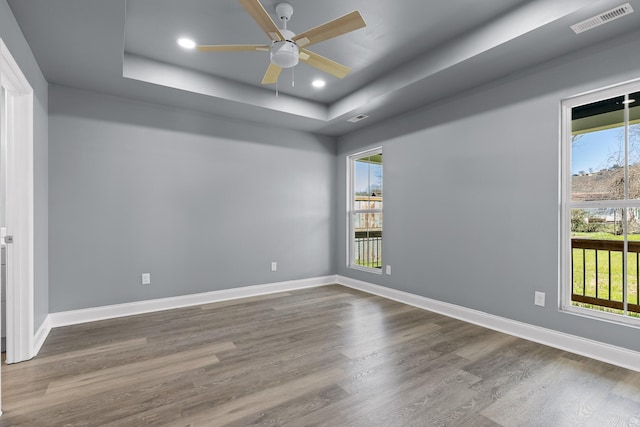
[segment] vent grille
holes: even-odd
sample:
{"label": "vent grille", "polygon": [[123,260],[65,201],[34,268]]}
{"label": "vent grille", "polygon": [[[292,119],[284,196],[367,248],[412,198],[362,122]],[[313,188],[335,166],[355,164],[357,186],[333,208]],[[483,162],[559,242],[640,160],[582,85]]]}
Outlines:
{"label": "vent grille", "polygon": [[609,22],[631,13],[634,11],[630,3],[627,3],[615,8],[593,17],[589,18],[571,26],[570,28],[577,34],[581,33]]}
{"label": "vent grille", "polygon": [[348,121],[354,123],[365,119],[369,116],[362,114],[359,115],[355,116],[347,120]]}

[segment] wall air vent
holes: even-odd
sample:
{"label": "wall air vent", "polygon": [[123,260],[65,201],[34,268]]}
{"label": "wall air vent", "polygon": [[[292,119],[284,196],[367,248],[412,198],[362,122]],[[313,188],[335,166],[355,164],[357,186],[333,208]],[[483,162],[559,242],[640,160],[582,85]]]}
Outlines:
{"label": "wall air vent", "polygon": [[347,120],[348,121],[354,123],[365,119],[369,116],[362,114],[359,115],[355,116]]}
{"label": "wall air vent", "polygon": [[630,3],[627,3],[603,13],[587,19],[571,26],[570,28],[577,34],[581,33],[604,24],[631,13],[634,11]]}

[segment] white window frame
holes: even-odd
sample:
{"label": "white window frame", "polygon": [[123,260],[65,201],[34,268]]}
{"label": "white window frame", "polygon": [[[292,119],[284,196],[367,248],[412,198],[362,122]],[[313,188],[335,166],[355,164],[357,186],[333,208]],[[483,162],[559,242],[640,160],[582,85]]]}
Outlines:
{"label": "white window frame", "polygon": [[[353,208],[355,175],[355,161],[360,158],[372,155],[382,154],[382,147],[377,147],[371,149],[351,154],[346,157],[347,165],[347,210],[346,215],[347,227],[347,259],[346,261],[347,267],[357,270],[364,271],[376,274],[382,274],[382,268],[375,268],[359,265],[354,262],[354,247],[353,243],[354,229],[354,215],[362,213],[378,213],[382,214],[384,208],[378,209],[356,210]],[[383,161],[383,170],[384,168],[384,159]],[[384,180],[384,171],[383,173],[383,182]]]}
{"label": "white window frame", "polygon": [[[592,91],[563,100],[561,104],[561,115],[560,198],[560,233],[559,310],[568,313],[625,325],[640,326],[640,319],[628,316],[575,306],[571,304],[572,285],[571,242],[571,209],[606,208],[640,208],[640,200],[575,201],[571,201],[571,170],[572,108],[640,91],[640,79],[624,83]],[[627,303],[626,296],[627,292],[626,275],[623,274],[624,311],[626,312]],[[625,129],[625,147],[628,147],[629,141],[628,129]],[[628,109],[625,109],[625,124],[628,120]],[[625,243],[623,257],[627,256],[627,246]]]}

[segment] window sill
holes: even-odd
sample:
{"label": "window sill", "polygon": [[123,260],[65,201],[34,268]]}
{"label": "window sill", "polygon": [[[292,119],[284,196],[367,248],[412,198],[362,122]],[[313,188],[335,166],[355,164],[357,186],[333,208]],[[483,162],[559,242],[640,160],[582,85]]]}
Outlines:
{"label": "window sill", "polygon": [[382,268],[378,269],[379,268],[373,268],[355,265],[347,265],[348,268],[356,270],[375,274],[382,275]]}
{"label": "window sill", "polygon": [[567,306],[560,308],[560,312],[566,314],[573,315],[598,321],[601,321],[627,327],[640,328],[640,318],[620,315],[574,306]]}

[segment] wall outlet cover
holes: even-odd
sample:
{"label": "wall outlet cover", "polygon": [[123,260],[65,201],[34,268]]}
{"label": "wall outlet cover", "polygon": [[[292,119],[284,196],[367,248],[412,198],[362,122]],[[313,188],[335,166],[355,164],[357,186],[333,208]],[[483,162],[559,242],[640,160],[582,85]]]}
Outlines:
{"label": "wall outlet cover", "polygon": [[536,291],[535,293],[534,302],[535,305],[543,307],[545,306],[545,293]]}
{"label": "wall outlet cover", "polygon": [[149,285],[150,283],[150,273],[143,273],[142,276],[142,285]]}

